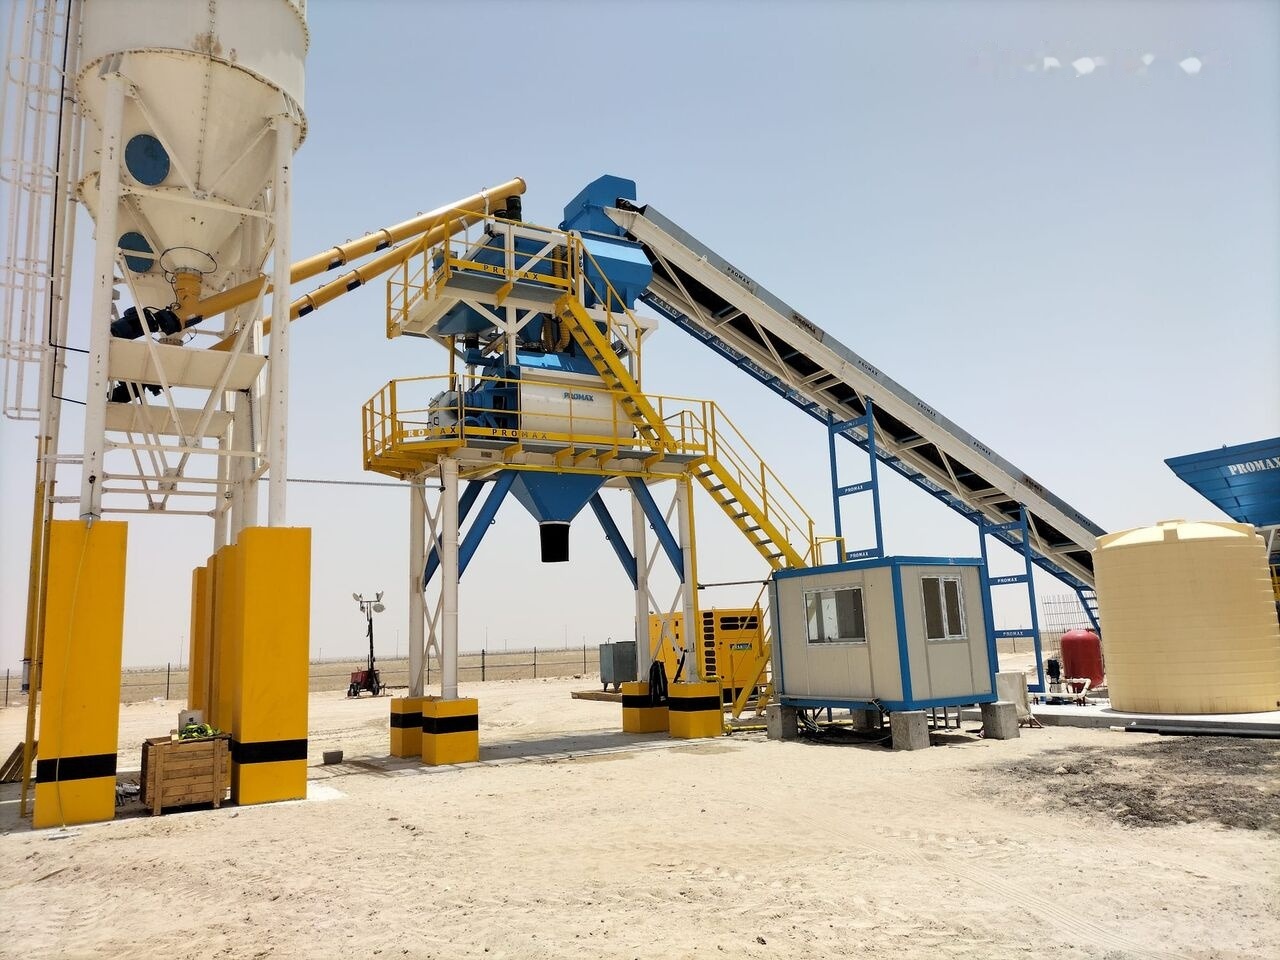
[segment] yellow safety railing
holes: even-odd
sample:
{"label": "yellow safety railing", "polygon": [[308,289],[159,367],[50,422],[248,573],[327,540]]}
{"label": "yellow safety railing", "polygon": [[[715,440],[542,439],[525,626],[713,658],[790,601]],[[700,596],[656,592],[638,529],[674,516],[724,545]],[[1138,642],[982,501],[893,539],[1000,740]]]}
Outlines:
{"label": "yellow safety railing", "polygon": [[[447,374],[390,381],[362,406],[362,449],[366,467],[387,466],[395,472],[421,465],[424,453],[436,448],[456,448],[471,440],[509,440],[513,444],[538,443],[541,450],[550,445],[606,458],[648,447],[621,406],[624,393],[596,387],[579,388],[563,380],[541,380],[532,375],[517,379]],[[714,420],[711,401],[669,396],[653,396],[649,399],[675,440],[675,449],[668,452],[690,459],[706,456],[713,443],[706,426]],[[485,386],[486,403],[468,402],[468,395]],[[492,405],[495,399],[505,406]]]}
{"label": "yellow safety railing", "polygon": [[[540,449],[558,446],[570,456],[583,451],[607,459],[648,446],[627,416],[621,403],[625,393],[596,388],[578,391],[564,381],[540,380],[535,376],[514,379],[447,374],[390,381],[362,406],[362,447],[365,467],[398,474],[416,473],[427,460],[472,441],[507,440],[512,445],[538,444]],[[676,444],[670,454],[718,461],[779,531],[812,565],[821,562],[822,545],[833,539],[814,536],[814,522],[789,489],[713,401],[683,397],[646,395]],[[466,402],[467,393],[483,386],[508,404],[503,409]]]}
{"label": "yellow safety railing", "polygon": [[[571,233],[526,222],[508,220],[476,212],[461,211],[459,215],[479,220],[468,227],[465,220],[458,220],[455,234],[414,254],[388,276],[386,299],[386,336],[397,337],[420,302],[428,302],[443,294],[447,282],[458,273],[491,276],[504,282],[497,295],[502,299],[514,290],[517,283],[531,284],[553,291],[570,292],[584,304],[589,293],[604,316],[608,338],[632,358],[632,376],[639,381],[642,325],[628,308],[580,237]],[[501,248],[486,245],[487,256],[500,249],[504,252],[499,264],[484,262],[473,251],[491,225],[503,225],[504,243]],[[532,252],[516,250],[516,238],[542,244]],[[561,336],[558,342],[547,342],[548,349],[563,349],[568,339]],[[593,281],[585,267],[590,262],[598,279]]]}
{"label": "yellow safety railing", "polygon": [[[479,222],[469,225],[463,218],[453,222],[457,228],[451,235],[411,256],[390,274],[387,281],[387,336],[396,337],[409,320],[412,311],[420,302],[432,300],[442,292],[445,285],[456,272],[487,275],[505,281],[504,296],[512,290],[517,282],[533,283],[553,290],[572,291],[577,290],[578,239],[562,231],[521,221],[513,221],[478,212],[460,211],[460,217],[475,218]],[[485,246],[488,256],[500,249],[503,255],[500,265],[472,258],[472,249],[485,237],[487,228],[497,224],[504,225],[504,243],[502,247]],[[542,243],[542,247],[534,252],[517,251],[516,238]]]}
{"label": "yellow safety railing", "polygon": [[709,456],[727,470],[738,485],[758,504],[765,519],[769,520],[811,566],[821,562],[821,550],[813,519],[786,485],[769,466],[741,432],[713,402],[710,406],[711,419],[707,433],[711,441]]}

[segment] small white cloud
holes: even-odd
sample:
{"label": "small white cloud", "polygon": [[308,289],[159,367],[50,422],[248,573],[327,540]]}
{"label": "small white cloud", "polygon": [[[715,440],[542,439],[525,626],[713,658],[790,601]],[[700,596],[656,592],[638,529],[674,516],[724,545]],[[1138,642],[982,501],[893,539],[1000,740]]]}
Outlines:
{"label": "small white cloud", "polygon": [[1090,57],[1082,57],[1072,62],[1072,66],[1076,71],[1078,76],[1082,76],[1090,74],[1096,69],[1094,59]]}
{"label": "small white cloud", "polygon": [[1060,61],[1055,57],[1044,57],[1042,65],[1044,70],[1047,71],[1051,69],[1056,69],[1061,67]]}
{"label": "small white cloud", "polygon": [[1185,59],[1179,62],[1179,66],[1187,75],[1195,75],[1201,72],[1203,64],[1199,58],[1193,56]]}
{"label": "small white cloud", "polygon": [[1156,59],[1154,55],[1150,53],[1146,53],[1141,57],[1141,61],[1144,66],[1149,67]]}

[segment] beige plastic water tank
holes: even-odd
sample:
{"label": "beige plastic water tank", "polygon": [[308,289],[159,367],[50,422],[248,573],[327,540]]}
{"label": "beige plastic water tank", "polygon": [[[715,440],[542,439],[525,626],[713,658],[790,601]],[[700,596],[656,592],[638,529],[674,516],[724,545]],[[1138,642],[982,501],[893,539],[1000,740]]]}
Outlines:
{"label": "beige plastic water tank", "polygon": [[1094,558],[1108,684],[1114,710],[1171,714],[1234,713],[1268,711],[1280,708],[1280,631],[1262,539],[1251,525],[1226,522],[1173,520],[1101,537]]}

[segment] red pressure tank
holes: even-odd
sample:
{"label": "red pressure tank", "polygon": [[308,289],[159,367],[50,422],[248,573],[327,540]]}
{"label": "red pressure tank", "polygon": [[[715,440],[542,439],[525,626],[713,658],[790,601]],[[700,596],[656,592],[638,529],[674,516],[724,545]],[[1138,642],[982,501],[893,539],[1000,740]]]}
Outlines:
{"label": "red pressure tank", "polygon": [[1096,688],[1102,685],[1104,678],[1104,672],[1101,641],[1097,634],[1089,630],[1072,630],[1062,635],[1061,644],[1064,678],[1088,678],[1091,682],[1091,687]]}

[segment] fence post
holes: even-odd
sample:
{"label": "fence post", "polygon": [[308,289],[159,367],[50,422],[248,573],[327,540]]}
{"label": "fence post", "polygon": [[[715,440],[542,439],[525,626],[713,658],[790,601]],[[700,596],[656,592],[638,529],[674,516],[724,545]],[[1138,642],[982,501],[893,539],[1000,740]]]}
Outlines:
{"label": "fence post", "polygon": [[536,679],[537,674],[536,670],[537,666],[537,650],[536,645],[533,649],[533,678]]}
{"label": "fence post", "polygon": [[583,650],[583,674],[585,675],[587,671],[587,647],[584,641]]}
{"label": "fence post", "polygon": [[486,650],[482,647],[481,656],[481,682],[485,681],[486,677]]}
{"label": "fence post", "polygon": [[166,694],[165,699],[169,701],[170,697],[171,663],[166,663]]}
{"label": "fence post", "polygon": [[9,692],[10,670],[6,668],[5,687],[5,707],[7,708],[9,704]]}

